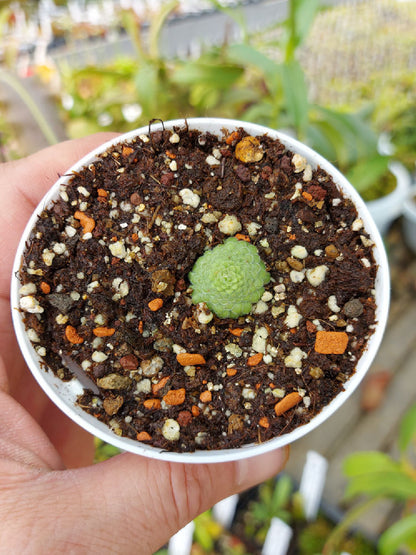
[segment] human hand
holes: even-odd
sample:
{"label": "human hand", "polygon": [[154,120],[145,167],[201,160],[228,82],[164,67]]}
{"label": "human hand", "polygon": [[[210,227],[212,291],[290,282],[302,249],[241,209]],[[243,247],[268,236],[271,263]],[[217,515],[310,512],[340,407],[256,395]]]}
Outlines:
{"label": "human hand", "polygon": [[27,221],[40,199],[62,173],[86,153],[114,136],[110,134],[98,134],[75,141],[68,141],[41,151],[27,158],[0,166],[0,189],[2,193],[0,212],[0,344],[0,531],[2,550],[8,553],[18,553],[28,550],[32,553],[93,553],[151,554],[167,541],[171,535],[200,513],[224,497],[248,488],[278,473],[285,464],[287,452],[283,450],[236,462],[205,465],[188,465],[157,461],[125,453],[99,464],[92,465],[94,449],[93,437],[72,422],[51,403],[31,376],[18,349],[11,321],[9,305],[9,283],[14,254],[21,234]]}

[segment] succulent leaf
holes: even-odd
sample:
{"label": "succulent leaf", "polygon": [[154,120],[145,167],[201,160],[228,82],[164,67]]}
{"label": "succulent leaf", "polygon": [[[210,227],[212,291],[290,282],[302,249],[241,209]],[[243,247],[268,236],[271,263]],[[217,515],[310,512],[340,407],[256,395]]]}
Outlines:
{"label": "succulent leaf", "polygon": [[250,313],[253,303],[258,302],[264,291],[264,285],[270,281],[270,276],[254,245],[245,241],[240,241],[232,236],[223,243],[204,253],[195,263],[193,268],[188,277],[193,288],[192,300],[196,304],[204,301],[210,310],[220,318],[235,318]]}

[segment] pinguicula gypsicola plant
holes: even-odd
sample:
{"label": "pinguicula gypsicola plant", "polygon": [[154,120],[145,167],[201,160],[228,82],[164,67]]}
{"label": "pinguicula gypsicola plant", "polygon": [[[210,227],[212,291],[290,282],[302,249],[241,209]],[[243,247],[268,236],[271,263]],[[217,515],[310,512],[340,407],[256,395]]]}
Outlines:
{"label": "pinguicula gypsicola plant", "polygon": [[220,318],[237,318],[250,312],[253,304],[259,301],[264,291],[264,287],[270,280],[270,276],[254,245],[243,240],[239,240],[234,237],[229,237],[225,242],[206,252],[196,262],[189,276],[193,289],[192,299],[195,304],[203,302]]}

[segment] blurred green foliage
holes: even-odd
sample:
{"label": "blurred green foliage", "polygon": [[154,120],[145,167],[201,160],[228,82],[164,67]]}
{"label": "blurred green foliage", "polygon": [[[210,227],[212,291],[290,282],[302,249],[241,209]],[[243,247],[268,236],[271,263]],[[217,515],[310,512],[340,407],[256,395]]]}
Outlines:
{"label": "blurred green foliage", "polygon": [[[378,136],[370,124],[372,111],[364,108],[359,112],[336,110],[309,102],[309,90],[304,71],[298,59],[298,52],[306,38],[319,5],[317,0],[291,0],[287,19],[281,27],[281,32],[272,42],[273,50],[281,54],[271,56],[265,53],[270,45],[259,46],[256,40],[249,36],[241,19],[243,41],[237,44],[227,43],[205,49],[198,58],[187,60],[163,57],[158,47],[160,33],[171,11],[175,9],[177,2],[168,2],[160,13],[156,13],[150,23],[148,37],[144,37],[138,21],[132,11],[125,11],[123,15],[124,25],[135,45],[136,58],[132,60],[119,59],[105,67],[89,67],[82,69],[61,68],[64,92],[72,99],[72,104],[66,113],[69,135],[80,136],[105,128],[122,132],[144,125],[155,117],[165,120],[181,117],[205,116],[230,117],[257,123],[287,131],[311,146],[347,174],[364,198],[377,196],[385,190],[394,187],[394,181],[388,182],[388,157],[378,153]],[[128,118],[126,108],[132,108]],[[406,140],[407,135],[402,135],[402,143]]]}
{"label": "blurred green foliage", "polygon": [[353,506],[343,521],[330,535],[323,551],[324,555],[330,555],[336,550],[347,531],[364,511],[384,499],[391,499],[403,507],[401,517],[386,530],[382,534],[379,539],[378,548],[380,555],[394,555],[403,548],[407,548],[411,554],[416,552],[416,468],[415,464],[416,456],[416,403],[406,413],[400,425],[398,440],[399,457],[397,459],[386,453],[375,451],[369,451],[353,453],[345,460],[344,471],[349,481],[345,494],[345,500],[360,499],[359,503]]}

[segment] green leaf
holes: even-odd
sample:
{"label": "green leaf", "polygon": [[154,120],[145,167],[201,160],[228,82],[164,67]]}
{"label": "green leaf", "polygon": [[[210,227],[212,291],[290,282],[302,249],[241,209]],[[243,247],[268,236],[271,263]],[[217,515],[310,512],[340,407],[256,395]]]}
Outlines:
{"label": "green leaf", "polygon": [[164,3],[154,17],[151,19],[149,33],[149,52],[150,56],[154,59],[160,58],[159,47],[159,40],[161,32],[166,21],[168,17],[179,5],[179,0],[171,0],[170,2]]}
{"label": "green leaf", "polygon": [[306,131],[306,143],[323,156],[329,161],[336,160],[336,152],[333,145],[333,142],[330,137],[329,138],[325,132],[325,129],[321,129],[320,125],[314,122],[309,124]]}
{"label": "green leaf", "polygon": [[316,124],[320,125],[322,129],[326,129],[328,133],[330,129],[337,135],[333,146],[336,152],[336,165],[343,171],[360,159],[366,159],[377,155],[377,136],[361,114],[357,113],[344,113],[318,106],[314,106],[310,118]]}
{"label": "green leaf", "polygon": [[277,481],[273,492],[272,501],[273,512],[276,512],[281,509],[284,509],[289,503],[292,491],[292,481],[288,475],[282,474]]}
{"label": "green leaf", "polygon": [[361,452],[355,453],[346,458],[344,465],[344,472],[348,478],[353,478],[358,476],[380,472],[398,471],[399,467],[398,463],[390,458],[388,455],[375,451],[369,451],[367,452]]}
{"label": "green leaf", "polygon": [[290,0],[289,5],[289,16],[285,23],[287,31],[287,36],[285,42],[285,62],[295,61],[295,53],[298,48],[305,40],[320,4],[320,0]]}
{"label": "green leaf", "polygon": [[134,80],[138,95],[138,101],[143,108],[143,112],[149,115],[157,113],[156,111],[158,106],[159,80],[158,69],[154,64],[148,63],[144,63],[139,66]]}
{"label": "green leaf", "polygon": [[256,123],[268,126],[272,128],[277,127],[277,123],[274,119],[274,107],[272,103],[268,100],[263,100],[259,103],[254,104],[242,113],[241,118],[242,120]]}
{"label": "green leaf", "polygon": [[229,47],[228,54],[229,59],[235,63],[244,66],[250,65],[263,74],[266,81],[268,81],[269,87],[274,92],[278,86],[280,67],[279,65],[267,56],[249,44],[236,44]]}
{"label": "green leaf", "polygon": [[378,154],[368,159],[362,160],[349,171],[345,174],[348,179],[360,194],[362,194],[366,191],[385,175],[388,171],[389,157]]}
{"label": "green leaf", "polygon": [[296,47],[299,47],[303,43],[307,36],[310,28],[319,9],[320,5],[320,0],[291,0],[294,5],[294,10],[293,14],[295,19],[296,39]]}
{"label": "green leaf", "polygon": [[205,84],[211,88],[223,89],[227,89],[233,85],[244,72],[243,68],[234,64],[212,63],[202,61],[188,62],[177,69],[172,78],[173,82],[183,85]]}
{"label": "green leaf", "polygon": [[299,138],[302,139],[305,131],[308,120],[309,105],[307,95],[307,88],[304,73],[300,65],[296,60],[288,63],[284,63],[280,65],[280,72],[284,96],[284,103],[293,126],[295,129]]}
{"label": "green leaf", "polygon": [[372,497],[380,495],[391,498],[401,500],[411,499],[416,497],[416,481],[403,472],[397,471],[383,471],[372,474],[363,474],[355,476],[350,482],[346,490],[346,498],[349,499],[360,494],[364,494]]}
{"label": "green leaf", "polygon": [[246,41],[248,37],[248,31],[246,18],[244,13],[241,9],[229,8],[222,5],[220,1],[216,0],[209,0],[210,3],[218,10],[228,15],[231,19],[235,21],[240,28],[243,34],[244,40]]}
{"label": "green leaf", "polygon": [[416,540],[416,514],[411,515],[403,518],[394,524],[381,535],[378,545],[380,555],[395,555],[398,551],[400,547],[411,541]]}
{"label": "green leaf", "polygon": [[402,453],[407,449],[411,441],[416,438],[416,404],[414,404],[406,413],[401,422],[399,433],[399,437],[398,442],[399,448]]}

